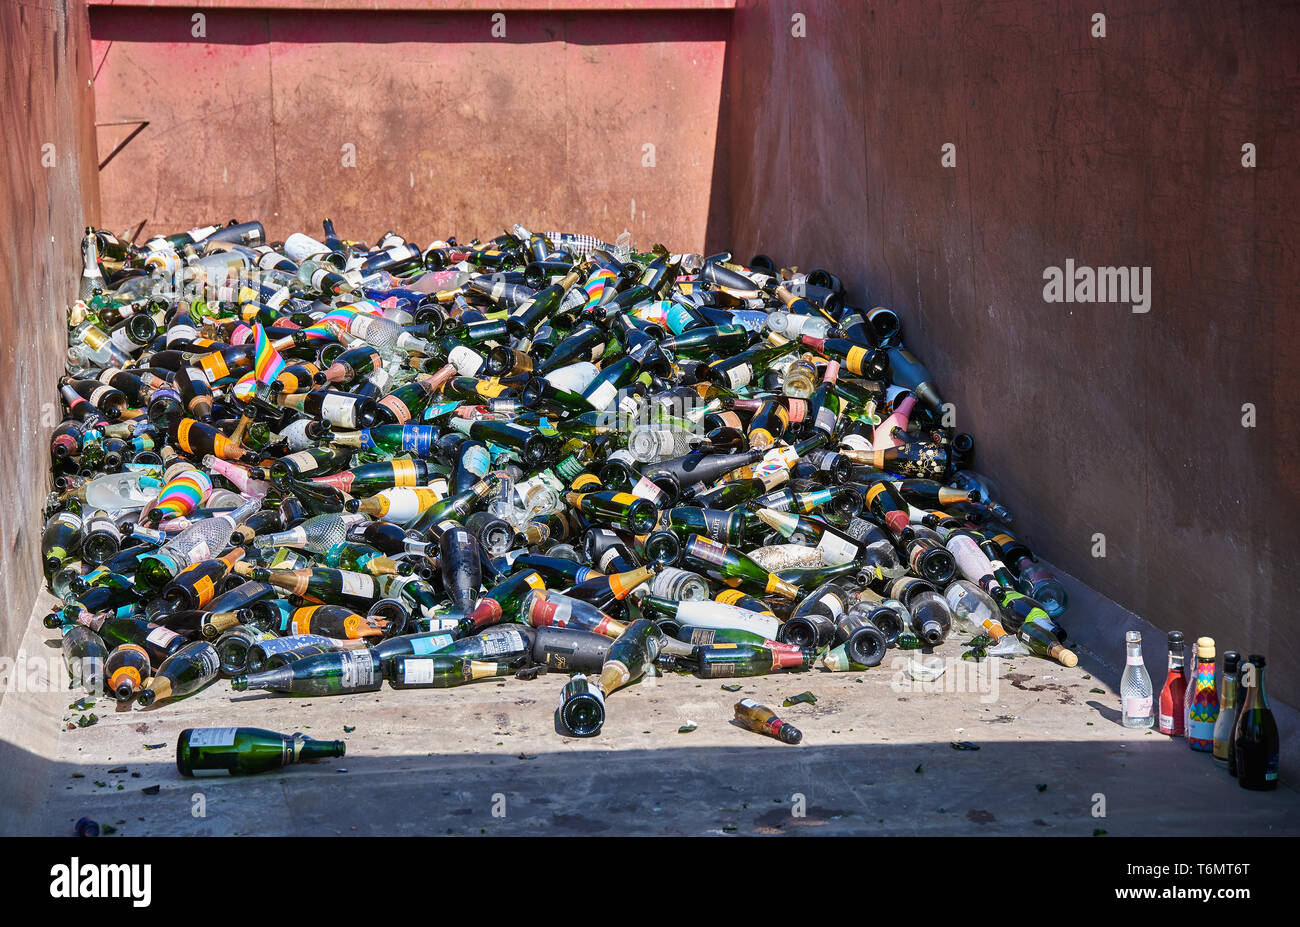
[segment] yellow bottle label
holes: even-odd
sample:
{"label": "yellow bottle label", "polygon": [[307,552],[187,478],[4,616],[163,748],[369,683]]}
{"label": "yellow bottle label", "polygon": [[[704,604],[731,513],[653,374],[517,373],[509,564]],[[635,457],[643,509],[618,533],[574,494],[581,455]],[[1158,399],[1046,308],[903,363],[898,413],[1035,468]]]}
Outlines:
{"label": "yellow bottle label", "polygon": [[413,487],[419,482],[414,461],[410,459],[397,459],[392,462],[394,481],[394,485],[398,487]]}

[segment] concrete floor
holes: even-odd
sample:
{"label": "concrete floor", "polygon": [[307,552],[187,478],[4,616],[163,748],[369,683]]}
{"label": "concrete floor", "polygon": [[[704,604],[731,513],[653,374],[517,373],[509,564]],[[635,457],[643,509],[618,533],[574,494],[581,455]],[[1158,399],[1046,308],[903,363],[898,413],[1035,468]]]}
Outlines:
{"label": "concrete floor", "polygon": [[[883,665],[865,673],[810,672],[739,680],[741,692],[726,692],[722,681],[680,676],[653,679],[611,696],[603,735],[586,741],[560,735],[552,719],[562,677],[482,682],[453,690],[401,691],[312,699],[234,692],[221,680],[194,697],[148,710],[115,711],[110,699],[97,702],[98,724],[68,731],[70,692],[8,693],[0,713],[0,761],[8,772],[0,833],[62,835],[84,814],[124,835],[707,834],[1054,835],[1300,835],[1300,799],[1293,774],[1294,715],[1282,707],[1284,785],[1274,794],[1244,791],[1206,756],[1155,733],[1129,731],[1119,724],[1116,656],[1079,645],[1080,665],[1071,669],[1031,657],[1004,662],[994,675],[958,659],[969,634],[957,634],[935,652],[948,667],[937,683],[915,683],[902,670],[912,655],[892,651]],[[182,779],[173,764],[176,735],[190,726],[251,726],[347,741],[347,757],[244,779]],[[732,705],[744,695],[766,703],[804,732],[803,744],[790,747],[732,724]],[[1066,625],[1079,637],[1085,617],[1110,641],[1109,621],[1134,622],[1079,586]],[[55,636],[35,623],[23,647],[30,655],[52,646]],[[817,703],[780,707],[783,699],[808,690]],[[973,741],[980,751],[957,751],[951,741]],[[692,733],[677,733],[688,720],[699,725]]]}

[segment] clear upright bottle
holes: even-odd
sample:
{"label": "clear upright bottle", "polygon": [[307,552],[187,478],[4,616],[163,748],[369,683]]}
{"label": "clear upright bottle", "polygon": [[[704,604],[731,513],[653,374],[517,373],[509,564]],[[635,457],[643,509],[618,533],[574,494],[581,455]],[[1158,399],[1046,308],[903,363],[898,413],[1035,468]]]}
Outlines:
{"label": "clear upright bottle", "polygon": [[1151,728],[1155,722],[1152,682],[1144,664],[1142,653],[1142,639],[1140,631],[1135,630],[1126,632],[1126,665],[1121,679],[1122,723],[1127,728]]}

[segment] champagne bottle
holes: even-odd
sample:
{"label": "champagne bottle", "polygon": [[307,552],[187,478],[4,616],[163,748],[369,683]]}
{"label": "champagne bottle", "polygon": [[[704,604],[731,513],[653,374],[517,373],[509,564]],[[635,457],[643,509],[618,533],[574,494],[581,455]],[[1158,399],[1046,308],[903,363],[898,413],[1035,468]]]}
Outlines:
{"label": "champagne bottle", "polygon": [[794,600],[800,596],[797,587],[762,567],[745,554],[734,550],[726,545],[719,544],[699,535],[693,535],[687,545],[684,555],[686,559],[720,575],[729,585],[746,587],[763,595],[775,595]]}
{"label": "champagne bottle", "polygon": [[98,697],[104,690],[106,664],[108,651],[99,635],[92,629],[80,624],[66,624],[61,627],[61,650],[73,688],[79,688],[92,698]]}
{"label": "champagne bottle", "polygon": [[1264,670],[1266,663],[1263,655],[1251,654],[1245,666],[1250,668],[1241,676],[1245,693],[1236,721],[1234,737],[1237,781],[1243,788],[1260,791],[1276,789],[1279,775],[1279,738],[1276,722],[1267,700],[1264,685]]}
{"label": "champagne bottle", "polygon": [[1213,638],[1201,637],[1196,640],[1196,659],[1195,669],[1186,694],[1187,716],[1186,725],[1189,748],[1202,752],[1212,752],[1214,743],[1214,727],[1220,710],[1219,699],[1215,683],[1215,646]]}
{"label": "champagne bottle", "polygon": [[800,743],[803,734],[797,728],[782,720],[769,708],[747,698],[735,703],[735,719],[742,726],[752,731],[773,737],[785,743],[793,745]]}
{"label": "champagne bottle", "polygon": [[696,647],[697,675],[701,678],[724,678],[763,675],[785,669],[804,670],[811,666],[816,653],[808,648],[795,651],[788,649],[774,649],[759,645],[728,643],[712,643]]}
{"label": "champagne bottle", "polygon": [[219,558],[204,560],[186,567],[163,588],[160,597],[179,610],[195,610],[203,608],[216,596],[218,584],[223,581],[233,567],[244,555],[244,549],[238,547]]}
{"label": "champagne bottle", "polygon": [[42,555],[47,575],[51,575],[63,567],[79,551],[82,540],[82,519],[73,512],[63,511],[57,513],[46,523],[42,537]]}
{"label": "champagne bottle", "polygon": [[107,678],[107,687],[119,703],[126,703],[131,700],[150,674],[151,666],[149,655],[142,647],[128,642],[117,646],[106,658],[104,668]]}
{"label": "champagne bottle", "polygon": [[692,601],[664,599],[653,595],[644,595],[639,604],[644,614],[660,620],[667,619],[680,628],[735,629],[758,635],[765,639],[775,639],[780,625],[779,621],[773,614],[754,611],[740,606],[719,601]]}
{"label": "champagne bottle", "polygon": [[599,734],[605,720],[605,697],[600,685],[582,673],[575,673],[562,689],[556,712],[557,723],[574,736],[589,737]]}
{"label": "champagne bottle", "polygon": [[652,501],[628,493],[592,492],[583,493],[571,492],[565,497],[568,503],[593,520],[606,524],[618,525],[639,534],[648,532],[653,529],[659,517],[659,511]]}
{"label": "champagne bottle", "polygon": [[1055,633],[1049,626],[1035,618],[1029,618],[1017,629],[1016,633],[1035,655],[1053,658],[1066,667],[1076,666],[1078,662],[1077,655],[1064,647]]}
{"label": "champagne bottle", "polygon": [[178,772],[187,777],[223,775],[238,776],[267,772],[297,763],[345,756],[346,742],[314,740],[301,733],[285,735],[258,728],[187,728],[181,732],[177,742],[176,760]]}
{"label": "champagne bottle", "polygon": [[579,629],[600,634],[615,639],[625,630],[626,625],[612,618],[596,607],[584,601],[549,590],[529,590],[520,611],[522,620],[534,628],[549,627]]}
{"label": "champagne bottle", "polygon": [[439,653],[429,655],[399,655],[392,659],[389,671],[389,682],[393,689],[444,688],[462,685],[478,679],[499,677],[508,675],[513,671],[510,662],[482,661],[468,657]]}
{"label": "champagne bottle", "polygon": [[1236,722],[1237,676],[1241,661],[1239,652],[1234,651],[1225,651],[1222,675],[1222,692],[1219,715],[1214,725],[1212,752],[1216,764],[1227,766],[1228,760],[1228,748],[1231,732]]}
{"label": "champagne bottle", "polygon": [[198,691],[217,677],[220,667],[219,658],[211,643],[197,641],[187,645],[173,653],[160,665],[138,694],[138,703],[147,709],[157,701],[183,697]]}
{"label": "champagne bottle", "polygon": [[235,529],[261,507],[261,500],[253,499],[231,511],[198,521],[157,550],[142,557],[136,575],[137,584],[143,591],[160,592],[183,569],[193,564],[210,559],[220,551],[225,550]]}
{"label": "champagne bottle", "polygon": [[170,443],[180,451],[193,458],[200,458],[206,455],[210,455],[235,462],[257,463],[257,454],[234,442],[211,425],[183,416],[171,428],[169,435]]}
{"label": "champagne bottle", "polygon": [[529,591],[545,590],[545,585],[540,574],[535,570],[530,569],[512,576],[491,588],[466,617],[466,626],[480,629],[496,623],[518,620]]}
{"label": "champagne bottle", "polygon": [[381,687],[382,675],[380,660],[369,650],[351,650],[326,652],[307,657],[279,667],[236,677],[231,680],[231,688],[236,692],[260,689],[302,696],[318,696],[378,691]]}

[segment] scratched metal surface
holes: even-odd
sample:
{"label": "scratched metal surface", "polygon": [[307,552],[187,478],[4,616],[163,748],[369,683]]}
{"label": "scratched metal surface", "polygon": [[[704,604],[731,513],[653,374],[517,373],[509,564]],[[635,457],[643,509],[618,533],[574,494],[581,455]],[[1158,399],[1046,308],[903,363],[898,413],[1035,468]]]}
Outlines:
{"label": "scratched metal surface", "polygon": [[76,295],[80,232],[85,223],[94,219],[97,201],[88,25],[84,0],[11,0],[0,5],[0,121],[5,133],[5,155],[0,161],[0,364],[5,382],[0,386],[0,572],[0,655],[13,655],[41,580],[39,560],[40,514],[47,486],[49,430],[59,421],[52,386],[62,370],[65,310]]}
{"label": "scratched metal surface", "polygon": [[[1293,403],[1300,353],[1296,150],[1300,145],[1300,8],[1285,4],[1183,3],[1111,8],[1105,39],[1089,36],[1094,4],[858,2],[831,5],[740,0],[728,49],[726,91],[731,143],[728,221],[715,216],[709,238],[807,267],[825,266],[904,317],[906,338],[931,367],[961,426],[977,436],[977,466],[999,479],[1024,535],[1050,559],[1162,628],[1215,636],[1220,647],[1268,654],[1274,697],[1300,702],[1300,653],[1289,624],[1300,567],[1300,422]],[[1135,314],[1128,305],[1045,304],[1043,270],[1071,259],[1088,266],[1151,266],[1153,297],[1149,313]],[[791,16],[807,12],[807,38],[791,37]],[[956,168],[940,167],[941,145],[956,144]],[[1258,166],[1243,169],[1241,145],[1255,143]],[[1258,427],[1241,427],[1246,402],[1256,404]],[[1106,558],[1091,556],[1095,533],[1106,535]]]}
{"label": "scratched metal surface", "polygon": [[[493,38],[490,14],[440,11],[309,13],[271,9],[205,11],[204,38],[194,38],[193,9],[99,7],[92,8],[98,121],[148,120],[149,126],[114,156],[102,175],[104,221],[112,228],[149,234],[202,220],[261,217],[273,236],[314,228],[329,214],[342,234],[372,240],[390,227],[417,237],[495,235],[515,220],[535,228],[577,227],[612,239],[626,229],[638,240],[702,248],[709,205],[728,14],[707,9],[683,12],[507,11],[504,37]],[[134,127],[101,127],[98,151],[106,157]]]}

